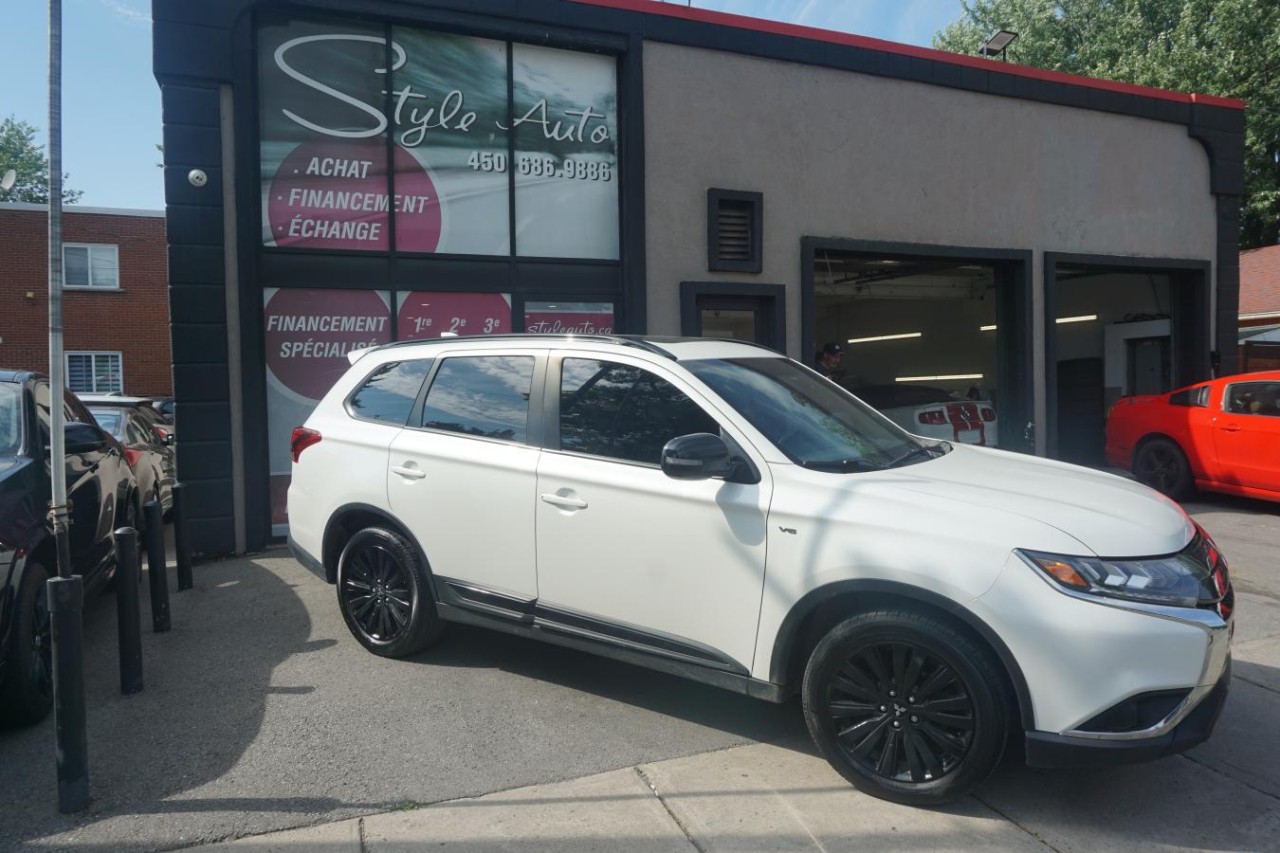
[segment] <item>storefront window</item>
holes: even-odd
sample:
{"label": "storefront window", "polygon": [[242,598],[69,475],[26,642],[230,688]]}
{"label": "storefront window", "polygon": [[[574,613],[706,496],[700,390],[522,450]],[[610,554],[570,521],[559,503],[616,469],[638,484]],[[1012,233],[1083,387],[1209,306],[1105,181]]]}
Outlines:
{"label": "storefront window", "polygon": [[413,28],[292,20],[259,28],[260,149],[263,246],[324,250],[511,256],[513,252],[523,256],[616,260],[619,256],[616,61],[615,57],[468,37]]}

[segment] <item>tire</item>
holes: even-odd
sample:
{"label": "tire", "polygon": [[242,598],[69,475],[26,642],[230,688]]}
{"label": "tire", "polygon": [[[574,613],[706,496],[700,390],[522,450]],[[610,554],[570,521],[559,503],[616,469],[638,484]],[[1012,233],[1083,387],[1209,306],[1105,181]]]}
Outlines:
{"label": "tire", "polygon": [[1186,455],[1174,441],[1162,438],[1154,438],[1142,444],[1134,455],[1133,472],[1138,481],[1158,491],[1175,500],[1184,500],[1193,496],[1195,492],[1193,476]]}
{"label": "tire", "polygon": [[400,535],[387,529],[374,527],[361,530],[352,536],[339,557],[336,585],[340,610],[350,632],[369,652],[386,657],[403,657],[421,650],[435,641],[443,633],[444,622],[437,616],[423,560],[413,545]]}
{"label": "tire", "polygon": [[806,723],[817,747],[834,768],[859,790],[882,799],[913,806],[937,806],[962,797],[987,778],[1003,756],[1012,718],[1013,699],[999,666],[989,651],[939,617],[904,609],[886,609],[856,615],[835,626],[814,648],[805,672],[801,693]]}
{"label": "tire", "polygon": [[50,575],[41,564],[30,560],[26,565],[20,588],[14,602],[11,642],[5,667],[4,683],[0,687],[0,720],[12,725],[30,725],[43,719],[51,710],[53,702],[51,623],[48,608],[46,583]]}

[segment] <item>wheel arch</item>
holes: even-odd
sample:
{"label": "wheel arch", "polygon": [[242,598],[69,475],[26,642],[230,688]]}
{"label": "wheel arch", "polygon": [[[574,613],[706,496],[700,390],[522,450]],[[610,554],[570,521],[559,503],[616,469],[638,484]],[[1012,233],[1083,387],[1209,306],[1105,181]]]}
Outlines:
{"label": "wheel arch", "polygon": [[904,604],[941,616],[961,628],[994,654],[1015,695],[1023,729],[1034,729],[1034,712],[1025,676],[1011,651],[990,626],[958,602],[933,592],[893,581],[858,579],[834,582],[810,591],[793,606],[784,619],[775,639],[770,664],[770,681],[781,686],[785,693],[795,690],[800,682],[809,652],[829,629],[848,616],[888,604]]}
{"label": "wheel arch", "polygon": [[346,543],[357,531],[373,526],[384,526],[404,537],[414,547],[421,558],[434,594],[434,580],[426,554],[420,543],[404,524],[383,509],[365,503],[354,503],[341,506],[330,516],[323,534],[320,559],[325,573],[326,582],[336,585],[338,560]]}
{"label": "wheel arch", "polygon": [[1189,451],[1185,442],[1167,432],[1155,430],[1146,433],[1134,443],[1129,462],[1129,470],[1134,473],[1139,452],[1147,445],[1154,441],[1161,440],[1167,441],[1174,445],[1187,461],[1190,472],[1193,479],[1203,479],[1206,469],[1197,455]]}

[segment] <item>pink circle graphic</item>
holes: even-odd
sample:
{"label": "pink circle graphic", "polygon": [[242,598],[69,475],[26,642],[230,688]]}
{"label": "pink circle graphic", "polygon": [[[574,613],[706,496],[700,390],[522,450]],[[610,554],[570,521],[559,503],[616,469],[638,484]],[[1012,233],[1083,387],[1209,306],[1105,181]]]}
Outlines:
{"label": "pink circle graphic", "polygon": [[319,401],[349,366],[347,355],[352,349],[390,342],[390,313],[384,300],[376,291],[301,289],[279,289],[264,306],[264,331],[266,360],[269,371],[290,390],[302,397]]}
{"label": "pink circle graphic", "polygon": [[394,150],[396,196],[389,196],[386,168],[386,144],[382,139],[359,140],[325,140],[302,143],[286,157],[272,178],[268,192],[267,219],[276,246],[300,248],[387,251],[390,247],[390,209],[395,206],[398,248],[408,251],[434,252],[439,244],[442,222],[440,201],[430,176],[414,156],[397,145]]}

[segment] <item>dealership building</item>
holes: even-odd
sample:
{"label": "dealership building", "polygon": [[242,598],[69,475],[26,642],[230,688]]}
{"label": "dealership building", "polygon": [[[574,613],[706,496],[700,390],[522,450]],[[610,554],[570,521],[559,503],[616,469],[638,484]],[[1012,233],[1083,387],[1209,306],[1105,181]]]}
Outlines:
{"label": "dealership building", "polygon": [[830,341],[847,350],[836,380],[889,407],[932,398],[990,401],[997,421],[955,426],[1002,447],[1099,465],[1107,407],[1123,393],[1153,393],[1235,369],[1244,105],[1237,101],[1123,85],[871,39],[639,0],[208,0],[153,0],[155,74],[162,90],[173,359],[181,478],[188,484],[196,550],[207,553],[254,550],[287,531],[288,435],[346,366],[349,349],[394,340],[517,331],[719,336],[753,340],[807,362]]}

